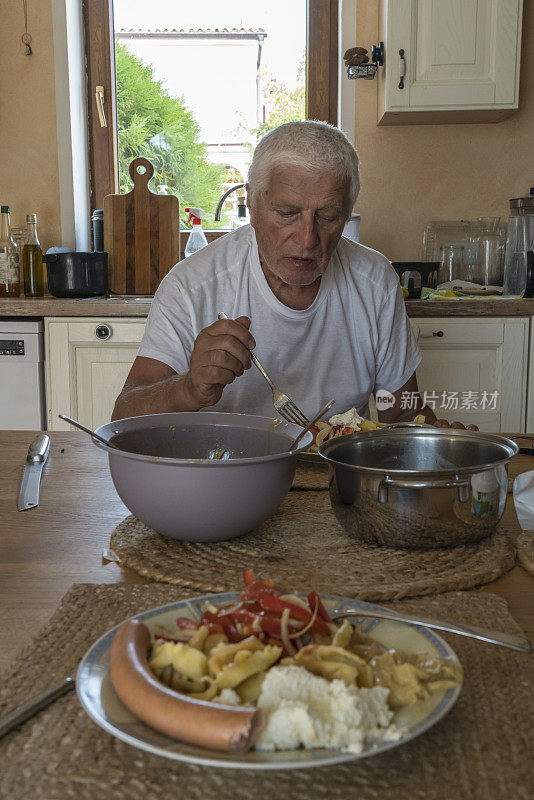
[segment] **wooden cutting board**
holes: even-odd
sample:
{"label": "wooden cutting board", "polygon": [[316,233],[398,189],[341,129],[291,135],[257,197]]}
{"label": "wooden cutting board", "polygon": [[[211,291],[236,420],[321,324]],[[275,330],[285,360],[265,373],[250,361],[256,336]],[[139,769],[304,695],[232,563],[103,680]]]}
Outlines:
{"label": "wooden cutting board", "polygon": [[178,197],[170,195],[158,195],[148,190],[148,183],[155,172],[150,160],[140,157],[131,162],[129,171],[135,187],[127,194],[109,194],[104,199],[104,246],[108,254],[109,286],[111,291],[118,294],[154,294],[161,280],[180,258],[180,226]]}

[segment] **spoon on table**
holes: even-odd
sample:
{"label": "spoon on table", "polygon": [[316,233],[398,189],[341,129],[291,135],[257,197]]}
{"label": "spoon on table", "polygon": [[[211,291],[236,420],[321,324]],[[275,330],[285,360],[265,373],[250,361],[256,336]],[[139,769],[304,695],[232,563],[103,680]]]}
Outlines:
{"label": "spoon on table", "polygon": [[335,399],[332,399],[319,411],[307,425],[297,436],[292,442],[288,449],[290,451],[296,446],[301,439],[313,426],[335,403]]}
{"label": "spoon on table", "polygon": [[111,448],[119,450],[121,449],[111,442],[106,440],[98,434],[83,425],[79,422],[63,414],[59,414],[58,416],[65,421],[96,439],[103,444]]}

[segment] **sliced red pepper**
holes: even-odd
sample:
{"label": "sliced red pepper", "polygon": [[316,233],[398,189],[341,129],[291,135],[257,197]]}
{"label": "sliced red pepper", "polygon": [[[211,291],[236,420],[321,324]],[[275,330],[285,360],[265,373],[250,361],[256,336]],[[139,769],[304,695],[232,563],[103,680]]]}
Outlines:
{"label": "sliced red pepper", "polygon": [[[313,613],[289,601],[277,597],[265,596],[262,600],[262,604],[265,609],[270,610],[283,612],[285,609],[289,609],[291,616],[306,623],[310,623],[313,617]],[[326,635],[330,635],[330,630],[323,619],[319,618],[319,612],[312,626],[312,630],[315,630]]]}
{"label": "sliced red pepper", "polygon": [[217,633],[224,633],[224,629],[218,620],[218,615],[212,612],[206,610],[202,613],[200,624],[208,627],[210,634]]}
{"label": "sliced red pepper", "polygon": [[233,622],[229,616],[222,616],[220,619],[220,624],[222,625],[224,633],[225,633],[231,643],[235,643],[240,641],[245,638],[243,633],[239,632],[236,626]]}
{"label": "sliced red pepper", "polygon": [[269,634],[274,634],[281,637],[281,617],[278,615],[262,612],[257,618],[262,631]]}
{"label": "sliced red pepper", "polygon": [[209,632],[209,634],[220,634],[224,633],[224,629],[222,625],[219,623],[210,623],[207,625]]}
{"label": "sliced red pepper", "polygon": [[332,621],[326,609],[319,596],[315,591],[311,591],[307,597],[309,605],[311,610],[314,611],[316,607],[318,608],[317,615],[323,621],[331,623]]}
{"label": "sliced red pepper", "polygon": [[258,614],[244,608],[237,609],[228,616],[230,619],[234,620],[248,624],[252,626],[257,618],[258,618]]}
{"label": "sliced red pepper", "polygon": [[257,580],[243,588],[239,594],[239,601],[260,600],[266,595],[272,595],[277,596],[281,594],[281,592],[274,588],[274,581],[262,580]]}
{"label": "sliced red pepper", "polygon": [[182,617],[178,617],[176,620],[176,624],[179,629],[188,630],[197,630],[200,624],[195,621],[188,618]]}
{"label": "sliced red pepper", "polygon": [[243,578],[245,585],[249,585],[253,583],[255,581],[254,574],[252,569],[248,569],[243,572]]}

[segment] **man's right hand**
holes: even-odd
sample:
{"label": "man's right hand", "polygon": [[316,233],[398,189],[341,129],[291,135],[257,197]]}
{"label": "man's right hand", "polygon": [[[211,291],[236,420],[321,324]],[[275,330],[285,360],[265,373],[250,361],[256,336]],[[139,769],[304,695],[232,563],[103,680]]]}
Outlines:
{"label": "man's right hand", "polygon": [[256,345],[255,340],[249,332],[251,322],[248,317],[239,317],[235,320],[218,320],[201,331],[196,339],[190,361],[190,367],[186,377],[188,393],[190,394],[192,403],[200,408],[214,405],[220,400],[225,386],[230,384],[251,366],[250,352]]}

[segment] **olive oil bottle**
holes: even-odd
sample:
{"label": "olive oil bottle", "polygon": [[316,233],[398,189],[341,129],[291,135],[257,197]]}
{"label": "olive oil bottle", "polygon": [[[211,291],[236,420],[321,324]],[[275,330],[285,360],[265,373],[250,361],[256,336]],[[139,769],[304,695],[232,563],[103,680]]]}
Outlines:
{"label": "olive oil bottle", "polygon": [[27,297],[42,297],[44,294],[44,272],[42,256],[42,250],[38,239],[36,230],[37,218],[37,214],[30,214],[26,216],[28,231],[27,240],[23,248],[23,264],[24,292]]}

